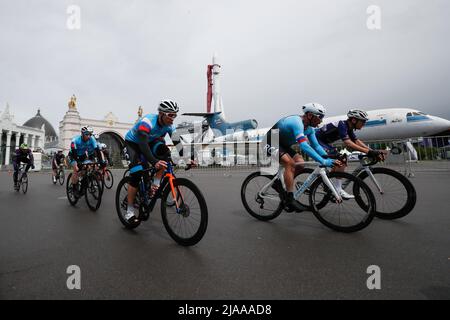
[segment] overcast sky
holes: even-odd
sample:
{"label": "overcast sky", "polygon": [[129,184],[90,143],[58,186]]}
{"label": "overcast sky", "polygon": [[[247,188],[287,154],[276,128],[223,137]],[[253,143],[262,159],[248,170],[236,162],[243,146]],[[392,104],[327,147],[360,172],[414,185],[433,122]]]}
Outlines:
{"label": "overcast sky", "polygon": [[[254,118],[263,126],[271,125],[283,116],[298,112],[303,103],[314,101],[324,104],[330,116],[345,113],[350,106],[371,109],[386,107],[411,107],[450,119],[450,1],[446,0],[310,0],[306,1],[216,0],[114,1],[82,0],[60,1],[0,0],[0,111],[8,101],[17,123],[21,124],[36,113],[37,106],[56,129],[65,114],[70,96],[76,93],[80,115],[86,118],[103,118],[110,110],[123,122],[135,121],[138,106],[143,105],[145,114],[154,111],[159,100],[169,98],[178,101],[183,112],[204,112],[206,108],[206,67],[211,61],[213,53],[217,51],[222,70],[222,94],[227,120],[232,121]],[[369,16],[366,11],[371,4],[381,8],[381,30],[368,30],[366,23]],[[81,8],[81,30],[69,30],[67,7],[73,3]]]}

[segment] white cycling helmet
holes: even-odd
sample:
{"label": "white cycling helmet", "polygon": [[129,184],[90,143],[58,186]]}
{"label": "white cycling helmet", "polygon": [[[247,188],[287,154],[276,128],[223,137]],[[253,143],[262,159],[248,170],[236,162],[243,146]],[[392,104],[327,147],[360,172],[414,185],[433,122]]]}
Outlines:
{"label": "white cycling helmet", "polygon": [[92,135],[94,130],[89,126],[85,126],[81,128],[81,133],[84,134],[88,133]]}
{"label": "white cycling helmet", "polygon": [[176,102],[169,100],[164,100],[160,102],[158,109],[158,111],[168,113],[178,113],[179,109],[179,108]]}
{"label": "white cycling helmet", "polygon": [[354,109],[350,110],[349,110],[347,114],[348,118],[355,118],[360,120],[367,121],[368,119],[368,115],[365,111]]}
{"label": "white cycling helmet", "polygon": [[305,115],[308,111],[309,112],[322,118],[326,115],[325,114],[326,110],[324,106],[318,103],[308,103],[304,105],[303,104],[302,109]]}
{"label": "white cycling helmet", "polygon": [[103,143],[100,143],[99,146],[100,149],[106,149],[107,147],[107,145]]}

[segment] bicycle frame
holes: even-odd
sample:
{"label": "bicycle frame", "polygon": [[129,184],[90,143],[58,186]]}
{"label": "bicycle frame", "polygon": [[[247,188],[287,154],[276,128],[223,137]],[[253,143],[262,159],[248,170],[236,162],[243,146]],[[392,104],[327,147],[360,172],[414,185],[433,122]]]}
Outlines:
{"label": "bicycle frame", "polygon": [[[174,176],[174,172],[172,164],[168,161],[168,165],[163,175],[162,183],[161,185],[153,196],[148,204],[148,191],[145,186],[144,177],[141,177],[141,182],[139,186],[141,196],[143,195],[145,203],[149,207],[149,212],[153,211],[156,201],[160,198],[162,193],[168,185],[170,186],[172,195],[176,205],[176,210],[179,214],[180,208],[175,192],[175,188],[173,182],[176,177]],[[156,173],[156,169],[152,168],[144,171],[152,171],[152,176]],[[182,202],[184,201],[183,196],[180,194]]]}
{"label": "bicycle frame", "polygon": [[[384,194],[384,192],[381,186],[376,179],[371,170],[372,166],[373,165],[365,165],[364,161],[362,160],[365,158],[360,158],[359,160],[360,164],[351,174],[357,177],[361,172],[365,171],[368,175],[377,188],[380,193],[383,194]],[[343,188],[344,190],[347,185],[348,184],[343,184]]]}
{"label": "bicycle frame", "polygon": [[[342,202],[342,198],[328,177],[326,168],[321,166],[317,166],[313,172],[311,173],[303,184],[302,187],[297,190],[294,194],[294,199],[298,199],[305,191],[306,189],[310,187],[313,182],[320,176],[326,185],[332,192],[338,202]],[[284,179],[284,173],[285,169],[281,166],[280,168],[275,176],[270,182],[263,186],[258,195],[258,196],[262,198],[273,199],[276,197],[271,196],[263,195],[273,184],[279,178],[285,191],[286,187]]]}

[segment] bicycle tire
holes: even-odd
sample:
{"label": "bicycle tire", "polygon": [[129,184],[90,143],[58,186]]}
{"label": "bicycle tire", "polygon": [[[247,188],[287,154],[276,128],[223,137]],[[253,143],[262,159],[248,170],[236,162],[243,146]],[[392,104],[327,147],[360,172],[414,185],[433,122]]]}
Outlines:
{"label": "bicycle tire", "polygon": [[28,183],[29,185],[28,177],[26,173],[23,173],[21,177],[21,187],[23,194],[26,194],[28,189]]}
{"label": "bicycle tire", "polygon": [[[316,206],[314,198],[319,187],[322,187],[327,194],[327,204],[334,199],[332,193],[324,183],[322,178],[318,177],[313,183],[311,187],[310,198],[313,213],[321,223],[333,230],[346,233],[355,232],[363,229],[369,225],[375,216],[376,205],[374,196],[370,188],[359,178],[345,172],[332,172],[328,174],[329,179],[335,178],[346,179],[353,182],[353,190],[355,198],[355,201],[362,210],[367,213],[360,222],[353,224],[355,225],[344,226],[336,224],[325,218],[326,213],[322,211],[325,207],[320,209]],[[362,195],[363,193],[367,201],[363,200]],[[343,200],[342,205],[346,203],[347,200]],[[340,222],[340,215],[339,220]]]}
{"label": "bicycle tire", "polygon": [[[272,220],[279,216],[283,210],[284,204],[281,198],[280,198],[280,202],[275,210],[270,214],[266,215],[262,215],[252,209],[250,205],[247,200],[246,193],[249,182],[259,176],[267,178],[267,183],[275,177],[272,175],[263,175],[259,171],[251,174],[245,179],[241,187],[241,200],[245,208],[250,215],[259,220],[263,221],[267,221]],[[254,202],[259,204],[261,210],[264,205],[264,199],[261,199],[262,203],[258,203],[256,197]],[[277,193],[279,198],[280,197],[279,193]]]}
{"label": "bicycle tire", "polygon": [[63,185],[65,181],[65,174],[64,170],[60,170],[59,172],[59,176],[58,178],[60,185]]}
{"label": "bicycle tire", "polygon": [[[400,209],[390,212],[383,211],[382,208],[383,207],[378,201],[377,206],[376,204],[377,209],[375,213],[376,217],[387,220],[391,220],[401,218],[407,215],[414,209],[416,202],[417,198],[416,191],[413,185],[410,180],[397,171],[388,168],[380,167],[371,168],[372,174],[377,175],[388,175],[398,180],[405,189],[407,195],[407,199],[404,205]],[[369,177],[368,173],[366,171],[362,171],[358,176],[363,181]],[[376,200],[381,199],[378,197],[379,193],[378,190],[372,190]]]}
{"label": "bicycle tire", "polygon": [[[105,187],[105,188],[110,189],[113,187],[114,181],[113,175],[111,171],[108,169],[106,169],[104,174],[103,177],[103,183]],[[107,178],[109,175],[110,179],[109,181]],[[110,184],[109,182],[110,181]]]}
{"label": "bicycle tire", "polygon": [[75,206],[79,199],[77,196],[76,198],[73,192],[73,187],[71,181],[72,175],[74,174],[70,173],[68,176],[66,183],[66,195],[69,202],[72,206]]}
{"label": "bicycle tire", "polygon": [[[139,226],[141,222],[140,220],[136,220],[135,222],[131,223],[127,220],[125,218],[123,214],[122,215],[122,211],[123,209],[126,214],[127,208],[127,190],[128,188],[126,187],[130,181],[130,177],[128,176],[123,178],[122,178],[119,183],[116,190],[115,200],[116,208],[116,212],[122,224],[128,229],[134,229]],[[136,196],[136,200],[140,199],[139,198],[139,190]],[[121,193],[122,189],[126,191],[123,196]]]}
{"label": "bicycle tire", "polygon": [[[200,221],[197,229],[193,235],[185,237],[180,235],[174,230],[169,222],[168,214],[166,205],[169,195],[172,191],[169,184],[163,191],[161,198],[161,216],[166,230],[172,239],[182,246],[192,246],[198,243],[203,237],[206,231],[208,223],[208,210],[205,198],[199,188],[190,180],[183,178],[177,178],[173,180],[173,184],[177,191],[177,195],[180,194],[180,188],[181,186],[190,190],[197,199],[200,211]],[[189,208],[188,204],[184,203],[184,199],[180,202],[182,202],[187,210],[189,210],[187,216],[184,216],[180,213],[175,213],[177,218],[177,223],[186,225],[188,223],[186,219],[192,214]],[[174,209],[174,206],[169,208]],[[179,217],[183,216],[183,218]]]}
{"label": "bicycle tire", "polygon": [[[85,197],[86,203],[90,210],[93,211],[97,211],[101,204],[102,198],[102,192],[101,181],[97,175],[88,175],[88,176],[84,178],[86,183],[85,188]],[[98,190],[98,194],[94,194],[95,190]],[[91,195],[93,197],[93,201],[91,204]]]}

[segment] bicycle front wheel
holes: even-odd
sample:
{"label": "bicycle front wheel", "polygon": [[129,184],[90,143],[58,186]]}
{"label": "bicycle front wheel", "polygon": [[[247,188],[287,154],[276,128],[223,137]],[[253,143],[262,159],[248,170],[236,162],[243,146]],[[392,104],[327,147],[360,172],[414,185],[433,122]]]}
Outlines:
{"label": "bicycle front wheel", "polygon": [[21,188],[23,193],[26,194],[28,189],[28,178],[26,173],[24,173],[21,178]]}
{"label": "bicycle front wheel", "polygon": [[[371,189],[375,197],[376,203],[376,210],[375,214],[378,218],[391,220],[400,218],[405,216],[411,212],[415,206],[416,202],[416,191],[412,183],[404,176],[400,173],[391,169],[381,167],[377,167],[371,169],[371,170],[376,182],[370,177],[366,171],[362,171],[358,177],[364,181]],[[377,183],[380,188],[376,184]]]}
{"label": "bicycle front wheel", "polygon": [[66,192],[67,198],[69,202],[72,206],[75,206],[79,198],[75,195],[74,188],[76,188],[76,186],[73,186],[72,183],[72,174],[71,172],[68,176],[67,182],[66,185]]}
{"label": "bicycle front wheel", "polygon": [[[201,192],[194,183],[187,179],[182,178],[178,178],[173,181],[174,189],[173,191],[168,183],[161,196],[161,213],[163,222],[166,229],[170,236],[179,244],[185,246],[190,246],[194,245],[200,241],[206,232],[208,221],[208,211],[206,202]],[[177,202],[175,206],[167,206],[173,201]]]}
{"label": "bicycle front wheel", "polygon": [[375,216],[375,198],[369,187],[360,179],[348,173],[342,172],[333,172],[328,174],[328,177],[333,186],[336,186],[337,179],[340,179],[342,184],[346,184],[349,190],[353,190],[354,198],[339,202],[335,197],[330,189],[320,176],[313,184],[310,189],[310,201],[313,212],[317,219],[326,226],[334,230],[342,232],[356,232],[368,226]]}
{"label": "bicycle front wheel", "polygon": [[102,193],[101,180],[96,176],[98,175],[92,175],[85,178],[86,180],[85,200],[90,210],[95,211],[99,208],[101,203],[102,197]]}
{"label": "bicycle front wheel", "polygon": [[58,178],[60,185],[63,185],[65,181],[65,174],[64,170],[60,170],[59,172],[59,176]]}
{"label": "bicycle front wheel", "polygon": [[114,180],[112,172],[108,169],[106,169],[104,173],[103,178],[104,185],[107,189],[111,189],[113,186]]}

